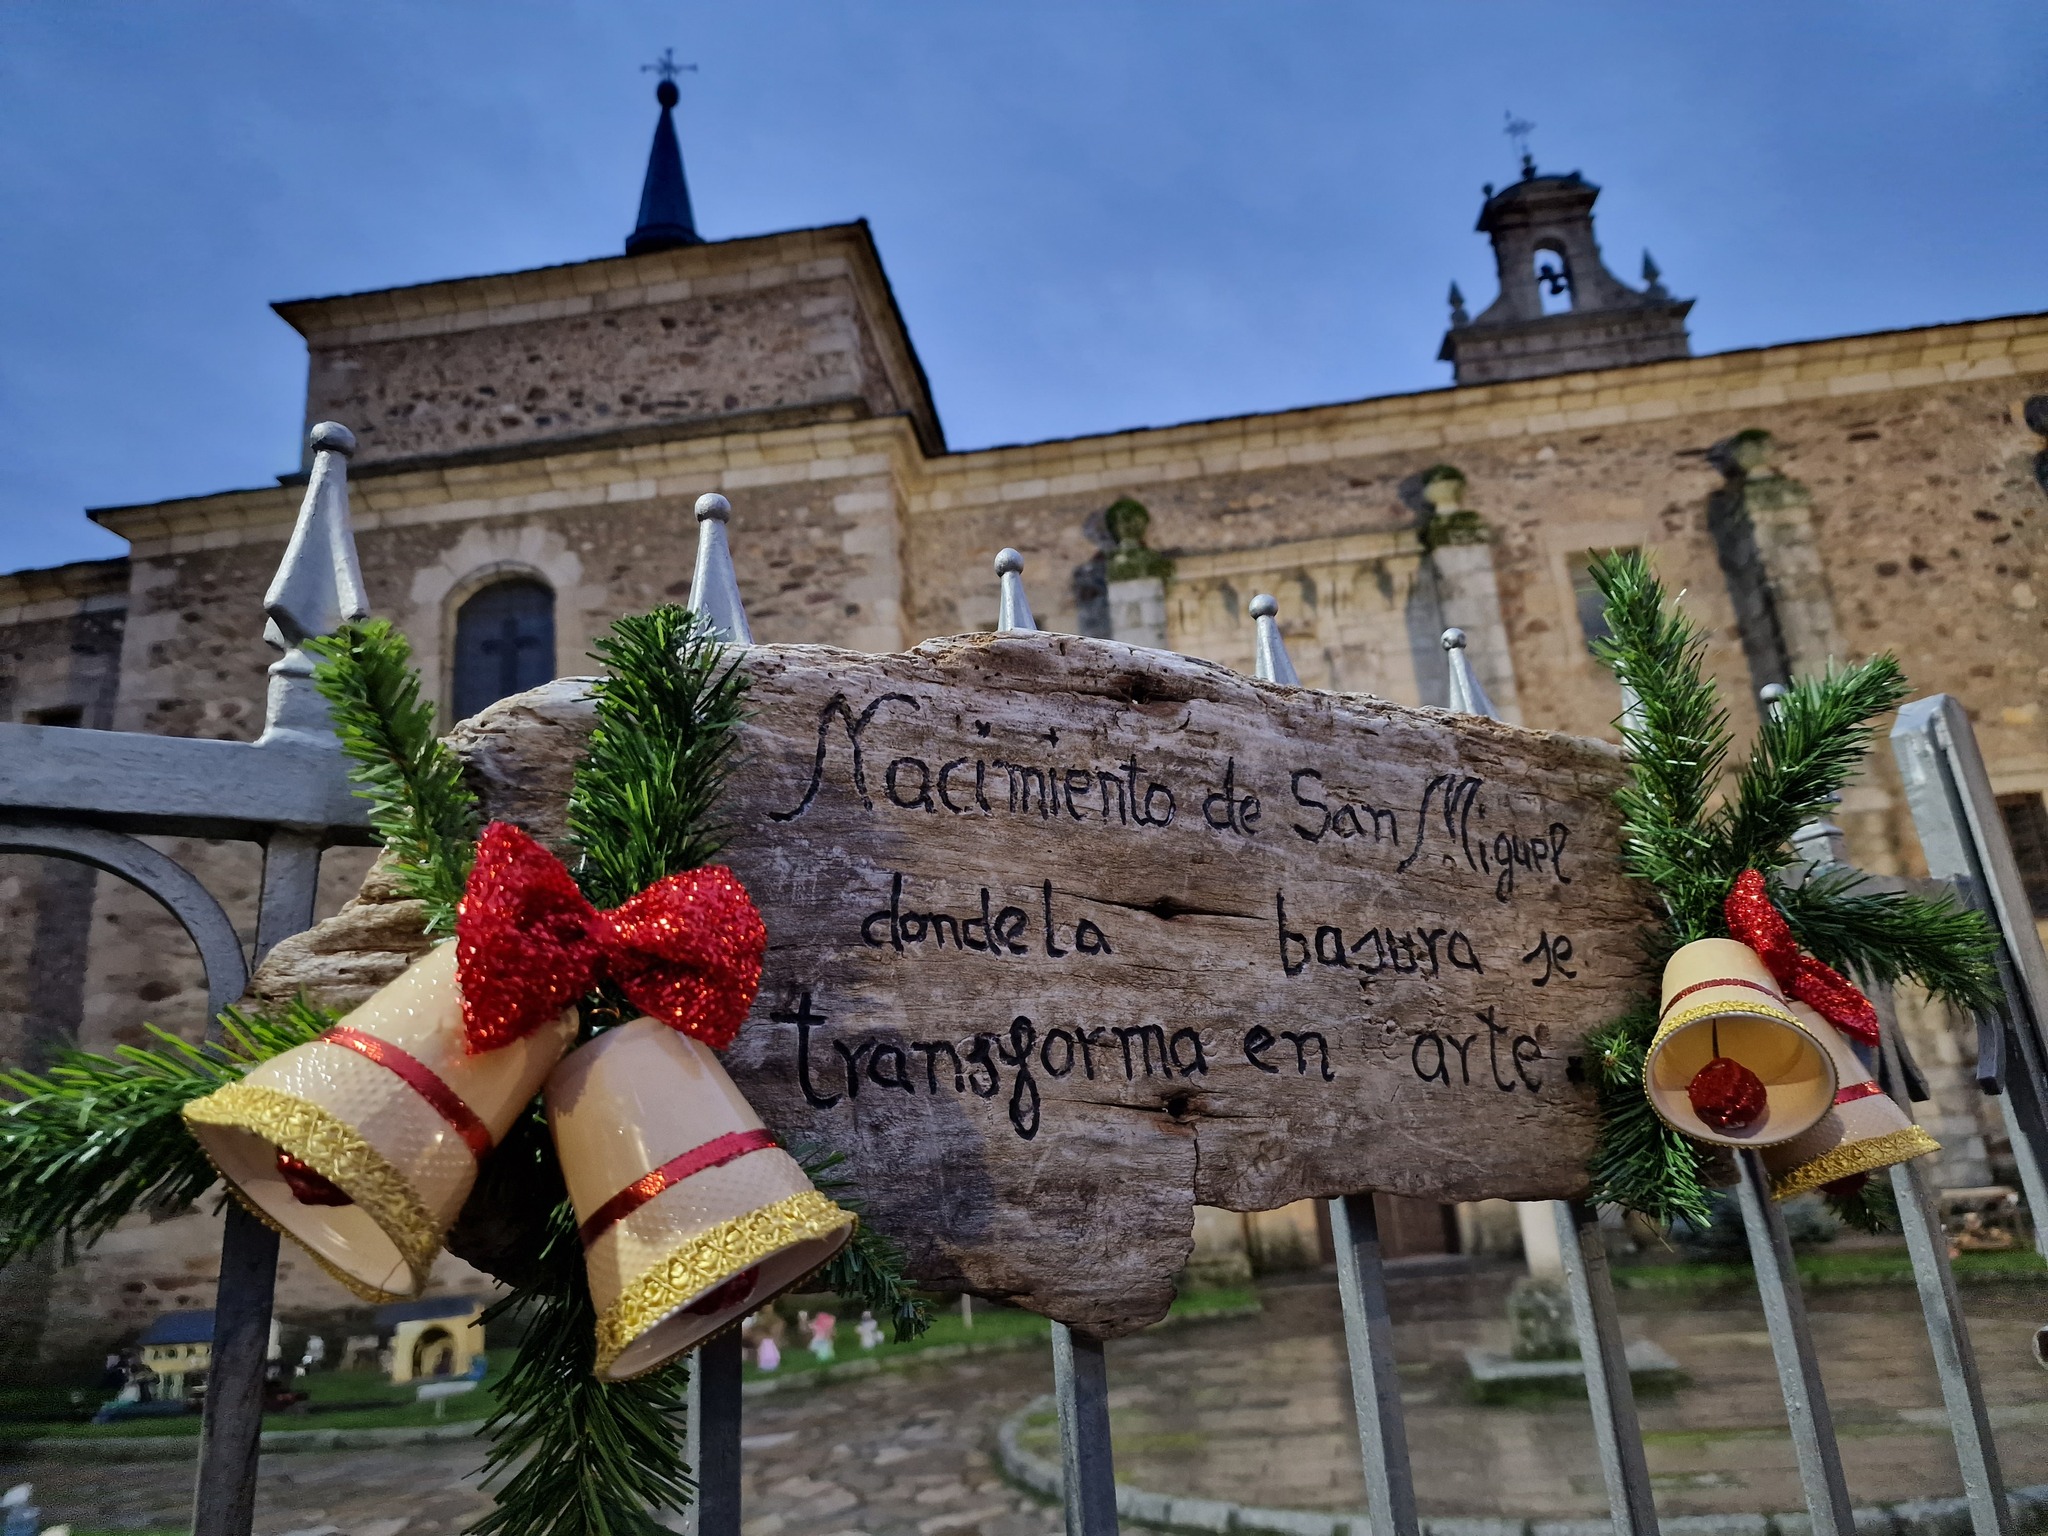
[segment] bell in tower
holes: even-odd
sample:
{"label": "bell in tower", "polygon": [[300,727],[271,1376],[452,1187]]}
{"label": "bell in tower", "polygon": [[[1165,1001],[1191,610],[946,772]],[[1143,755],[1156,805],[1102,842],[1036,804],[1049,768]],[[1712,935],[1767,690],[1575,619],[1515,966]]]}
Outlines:
{"label": "bell in tower", "polygon": [[[1630,288],[1605,268],[1594,235],[1592,209],[1600,190],[1575,171],[1560,175],[1539,173],[1525,149],[1520,180],[1498,193],[1490,186],[1476,227],[1493,241],[1500,295],[1477,316],[1468,318],[1458,303],[1438,357],[1453,364],[1456,385],[1483,384],[1687,357],[1691,352],[1684,322],[1693,300],[1671,298],[1646,252],[1643,289]],[[1510,123],[1510,132],[1526,133],[1528,124]]]}

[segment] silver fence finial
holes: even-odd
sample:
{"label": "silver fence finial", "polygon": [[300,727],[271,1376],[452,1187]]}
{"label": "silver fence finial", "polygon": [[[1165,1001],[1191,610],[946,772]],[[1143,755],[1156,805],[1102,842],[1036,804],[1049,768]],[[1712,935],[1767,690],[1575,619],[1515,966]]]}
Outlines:
{"label": "silver fence finial", "polygon": [[994,567],[1000,580],[1000,598],[997,631],[1001,633],[1036,632],[1038,628],[1022,583],[1024,563],[1021,553],[1013,548],[1003,548],[995,558]]}
{"label": "silver fence finial", "polygon": [[307,639],[334,633],[345,623],[367,618],[369,610],[350,520],[346,463],[357,447],[353,433],[339,423],[328,421],[315,425],[309,434],[313,457],[306,493],[284,557],[264,597],[266,642],[285,654],[270,667],[265,726],[257,744],[270,746],[286,740],[323,747],[336,743],[326,705],[312,685],[313,660],[301,648]]}
{"label": "silver fence finial", "polygon": [[1441,633],[1441,644],[1446,653],[1448,680],[1448,707],[1455,711],[1498,720],[1502,717],[1475,673],[1470,660],[1466,631],[1452,626]]}
{"label": "silver fence finial", "polygon": [[1300,679],[1287,650],[1277,622],[1278,603],[1271,594],[1259,594],[1254,596],[1249,605],[1249,612],[1255,623],[1255,662],[1254,675],[1257,679],[1292,686],[1300,686]]}
{"label": "silver fence finial", "polygon": [[698,542],[688,608],[706,618],[720,638],[731,644],[754,645],[729,550],[726,527],[732,509],[724,495],[709,493],[699,497],[694,508],[698,526]]}
{"label": "silver fence finial", "polygon": [[356,439],[346,427],[331,421],[318,423],[308,435],[314,453],[306,494],[283,559],[264,597],[267,641],[282,651],[310,638],[334,633],[343,623],[367,617],[369,611],[350,523],[346,462],[356,449]]}

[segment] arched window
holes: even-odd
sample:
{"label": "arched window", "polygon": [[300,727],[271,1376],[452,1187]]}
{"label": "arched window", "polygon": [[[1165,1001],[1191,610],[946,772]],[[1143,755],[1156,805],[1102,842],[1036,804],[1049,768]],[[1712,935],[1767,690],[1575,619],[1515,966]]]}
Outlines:
{"label": "arched window", "polygon": [[490,585],[464,601],[456,616],[452,708],[455,719],[468,718],[497,700],[552,680],[555,675],[554,594],[543,582],[529,578],[515,578]]}

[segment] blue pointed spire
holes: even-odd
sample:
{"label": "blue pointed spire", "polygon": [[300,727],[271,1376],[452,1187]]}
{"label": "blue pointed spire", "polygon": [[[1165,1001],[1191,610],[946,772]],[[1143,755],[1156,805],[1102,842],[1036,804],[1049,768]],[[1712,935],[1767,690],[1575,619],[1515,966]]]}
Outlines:
{"label": "blue pointed spire", "polygon": [[[703,242],[695,227],[672,111],[680,97],[674,81],[666,71],[656,90],[661,112],[652,143],[636,227],[625,243],[625,254],[632,256]],[[668,69],[686,67],[669,62]]]}

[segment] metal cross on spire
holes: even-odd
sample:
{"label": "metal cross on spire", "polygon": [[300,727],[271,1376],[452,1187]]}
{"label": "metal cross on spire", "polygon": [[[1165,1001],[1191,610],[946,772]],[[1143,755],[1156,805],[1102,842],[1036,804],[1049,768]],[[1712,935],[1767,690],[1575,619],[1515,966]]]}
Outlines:
{"label": "metal cross on spire", "polygon": [[1535,173],[1533,158],[1529,150],[1529,138],[1536,126],[1532,121],[1516,117],[1511,110],[1505,110],[1503,131],[1515,144],[1521,160],[1524,178],[1533,177]]}
{"label": "metal cross on spire", "polygon": [[665,49],[663,54],[655,63],[641,65],[641,72],[656,72],[662,82],[671,83],[683,72],[697,72],[698,66],[693,63],[679,63],[673,59],[673,50],[672,46]]}

